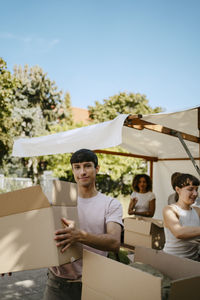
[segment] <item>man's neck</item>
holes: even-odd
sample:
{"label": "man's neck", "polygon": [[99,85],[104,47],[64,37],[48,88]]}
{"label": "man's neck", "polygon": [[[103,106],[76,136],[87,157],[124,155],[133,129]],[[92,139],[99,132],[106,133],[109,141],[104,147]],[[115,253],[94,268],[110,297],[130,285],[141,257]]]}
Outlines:
{"label": "man's neck", "polygon": [[79,197],[84,198],[91,198],[97,195],[98,194],[98,190],[97,192],[96,187],[90,188],[92,187],[79,187],[78,189],[78,193]]}

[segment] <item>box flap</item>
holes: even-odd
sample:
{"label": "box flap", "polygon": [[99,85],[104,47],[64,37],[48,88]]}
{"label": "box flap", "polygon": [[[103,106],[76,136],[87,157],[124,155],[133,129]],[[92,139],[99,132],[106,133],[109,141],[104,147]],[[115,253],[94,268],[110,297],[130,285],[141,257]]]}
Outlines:
{"label": "box flap", "polygon": [[124,235],[124,243],[127,245],[135,246],[150,247],[151,249],[152,243],[152,236],[150,235],[144,235],[136,232],[125,230]]}
{"label": "box flap", "polygon": [[[82,281],[85,286],[83,290],[82,299],[84,300],[88,300],[87,295],[87,286],[90,289],[88,293],[91,295],[91,289],[97,291],[95,292],[103,294],[101,299],[110,299],[120,300],[124,299],[128,300],[137,299],[150,299],[148,295],[151,295],[151,299],[156,300],[160,300],[161,294],[161,278],[156,277],[152,275],[132,267],[113,260],[102,256],[95,253],[84,250],[83,253],[83,273]],[[144,286],[144,282],[146,282],[145,289]],[[134,284],[134,290],[133,287],[133,282]],[[104,298],[104,294],[106,297]]]}
{"label": "box flap", "polygon": [[200,263],[192,260],[190,259],[183,258],[169,254],[166,253],[160,250],[151,249],[149,248],[139,247],[135,247],[135,253],[134,257],[135,261],[139,261],[144,263],[149,264],[156,268],[161,272],[168,276],[174,280],[191,277],[192,276],[200,276]]}
{"label": "box flap", "polygon": [[104,294],[102,299],[102,294],[101,292],[97,292],[97,291],[91,288],[85,284],[83,284],[82,289],[82,295],[81,300],[115,300],[116,298],[111,297],[113,296],[108,296]]}
{"label": "box flap", "polygon": [[45,208],[50,206],[50,204],[48,200],[42,191],[41,187],[38,185],[36,186],[30,187],[2,194],[0,194],[0,217],[24,212],[41,208]]}
{"label": "box flap", "polygon": [[74,207],[77,206],[77,198],[78,196],[77,185],[78,184],[69,182],[57,180],[53,180],[52,199],[52,205],[57,206],[66,206],[70,207],[70,206]]}
{"label": "box flap", "polygon": [[150,234],[151,226],[151,222],[147,222],[142,218],[129,217],[124,219],[124,229],[130,231],[137,232],[135,233],[140,233],[145,235],[149,235]]}
{"label": "box flap", "polygon": [[163,226],[164,228],[163,220],[159,219],[152,218],[148,217],[139,216],[135,216],[134,219],[141,220],[151,223],[155,224],[157,226],[162,228]]}
{"label": "box flap", "polygon": [[200,276],[196,277],[193,277],[184,279],[180,279],[175,281],[174,280],[171,286],[169,300],[178,300],[176,299],[186,300],[190,299],[191,300],[199,300],[200,298],[199,292],[200,280]]}

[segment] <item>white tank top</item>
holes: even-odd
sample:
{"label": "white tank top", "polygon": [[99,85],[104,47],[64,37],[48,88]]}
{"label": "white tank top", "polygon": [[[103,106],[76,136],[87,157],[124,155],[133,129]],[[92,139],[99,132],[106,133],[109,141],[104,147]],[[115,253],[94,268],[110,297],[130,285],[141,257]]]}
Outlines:
{"label": "white tank top", "polygon": [[[165,239],[166,239],[164,248],[163,249],[164,252],[182,257],[189,258],[197,261],[199,254],[198,255],[199,246],[197,243],[194,243],[194,238],[185,240],[176,238],[171,232],[168,228],[164,227],[165,235]],[[176,207],[179,215],[179,221],[182,226],[196,226],[194,227],[200,226],[200,218],[195,209],[193,208],[190,210],[184,210],[182,209],[178,206],[174,204],[172,205]]]}

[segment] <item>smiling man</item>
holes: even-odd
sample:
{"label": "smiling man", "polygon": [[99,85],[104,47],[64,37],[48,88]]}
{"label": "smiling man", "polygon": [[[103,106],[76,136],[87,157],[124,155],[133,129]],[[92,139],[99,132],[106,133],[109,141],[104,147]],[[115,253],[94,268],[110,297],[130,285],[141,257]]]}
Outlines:
{"label": "smiling man", "polygon": [[[82,243],[84,248],[102,255],[107,256],[107,251],[119,252],[120,244],[121,229],[123,225],[122,220],[122,208],[119,201],[111,197],[106,196],[97,191],[95,183],[97,174],[99,170],[98,159],[96,155],[93,151],[86,149],[81,149],[74,153],[71,158],[72,171],[78,188],[78,212],[80,229],[76,229],[75,225],[73,221],[62,218],[62,220],[66,227],[56,231],[55,236],[56,245],[60,248],[62,252],[66,251],[69,246],[77,242]],[[81,282],[82,268],[82,259],[77,260],[77,261],[60,266],[50,268],[48,276],[48,280],[44,296],[44,300],[81,299],[81,292],[82,286]]]}

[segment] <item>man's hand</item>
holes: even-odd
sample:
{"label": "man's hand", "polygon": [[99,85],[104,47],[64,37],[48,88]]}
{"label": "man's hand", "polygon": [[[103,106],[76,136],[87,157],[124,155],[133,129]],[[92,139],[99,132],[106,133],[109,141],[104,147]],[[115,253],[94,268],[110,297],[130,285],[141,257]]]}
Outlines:
{"label": "man's hand", "polygon": [[57,247],[61,247],[61,251],[62,253],[66,251],[72,244],[78,241],[79,235],[79,231],[75,230],[75,222],[71,220],[68,220],[64,218],[61,218],[62,224],[63,222],[64,228],[62,229],[60,229],[55,232],[55,236],[54,238],[57,243],[56,244]]}

